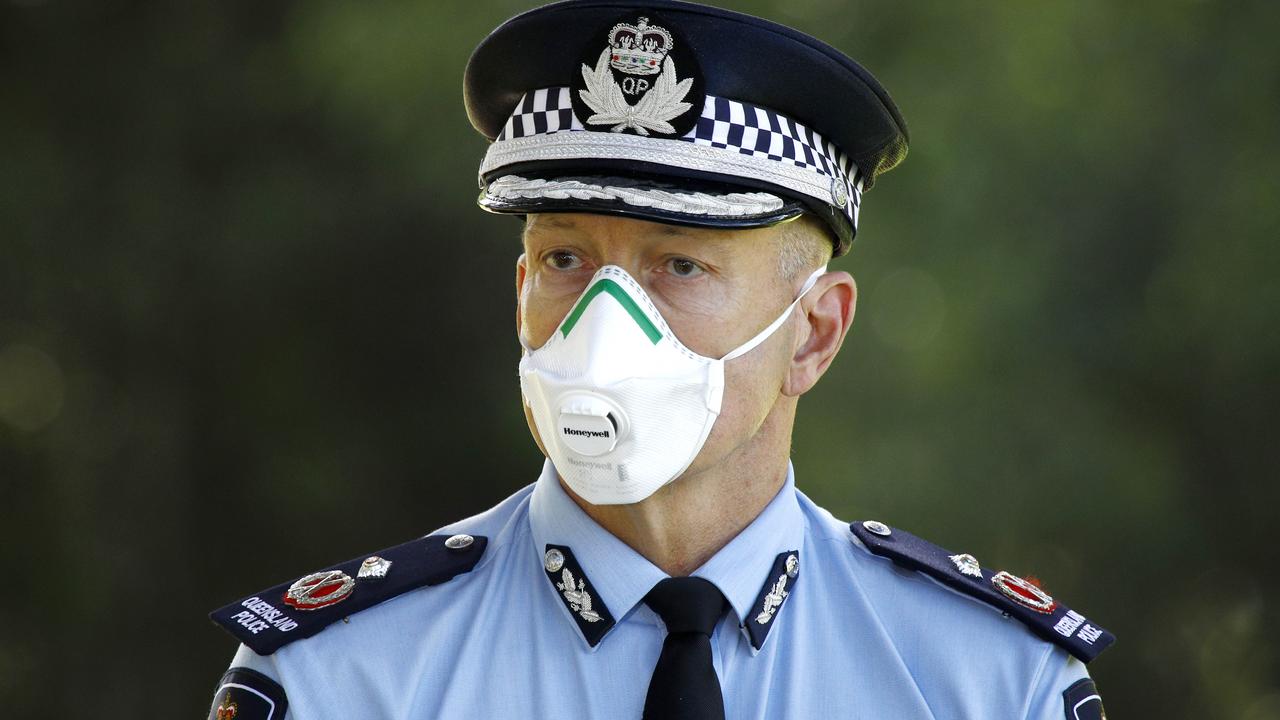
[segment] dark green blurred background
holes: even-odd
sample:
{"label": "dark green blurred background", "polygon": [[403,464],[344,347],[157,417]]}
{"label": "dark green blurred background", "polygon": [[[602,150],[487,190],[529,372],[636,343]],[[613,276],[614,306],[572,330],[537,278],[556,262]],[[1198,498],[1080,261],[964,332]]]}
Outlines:
{"label": "dark green blurred background", "polygon": [[[512,291],[519,222],[477,210],[475,172],[486,144],[469,126],[461,102],[461,74],[472,46],[525,2],[106,2],[0,0],[0,561],[8,577],[0,597],[0,706],[7,717],[203,717],[215,682],[236,647],[204,614],[236,596],[414,536],[487,507],[535,478],[541,463],[519,413]],[[1187,2],[917,3],[760,0],[732,5],[813,32],[862,61],[891,90],[913,129],[910,158],[868,193],[853,254],[835,264],[860,280],[860,312],[840,360],[803,405],[793,453],[801,488],[841,517],[879,517],[997,566],[1043,578],[1047,588],[1116,632],[1121,641],[1091,666],[1114,718],[1280,718],[1277,442],[1280,185],[1280,3]]]}

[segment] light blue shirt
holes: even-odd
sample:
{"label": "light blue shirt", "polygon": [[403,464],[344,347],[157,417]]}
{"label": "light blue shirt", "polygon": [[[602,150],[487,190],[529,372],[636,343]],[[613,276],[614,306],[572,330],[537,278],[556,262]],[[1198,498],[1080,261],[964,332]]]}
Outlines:
{"label": "light blue shirt", "polygon": [[[666,635],[662,622],[641,600],[665,573],[591,520],[563,490],[549,461],[539,479],[488,511],[440,530],[488,537],[489,543],[475,569],[446,583],[405,593],[262,657],[242,645],[231,664],[262,672],[283,685],[293,720],[343,719],[640,718],[650,676]],[[713,663],[723,690],[727,718],[854,718],[896,720],[959,718],[1059,720],[1064,717],[1063,691],[1087,675],[1084,665],[996,608],[870,553],[848,528],[796,489],[791,468],[784,485],[761,515],[693,574],[715,583],[732,605],[712,636]],[[592,646],[556,580],[560,575],[544,571],[548,544],[567,547],[581,569],[595,608],[604,607],[616,621]],[[758,619],[761,594],[777,586],[776,563],[782,553],[795,554],[799,567],[757,650],[745,628]]]}

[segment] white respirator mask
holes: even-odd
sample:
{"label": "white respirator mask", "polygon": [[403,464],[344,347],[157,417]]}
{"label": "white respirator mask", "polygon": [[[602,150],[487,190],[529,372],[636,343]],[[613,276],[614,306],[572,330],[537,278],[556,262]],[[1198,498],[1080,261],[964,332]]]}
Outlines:
{"label": "white respirator mask", "polygon": [[521,388],[545,448],[561,478],[579,496],[594,505],[625,504],[640,502],[683,473],[703,446],[722,407],[725,363],[749,352],[773,334],[826,270],[824,265],[807,279],[798,296],[774,322],[719,360],[695,354],[677,339],[645,291],[624,269],[611,265],[599,269],[551,338],[536,351],[525,344],[519,367]]}

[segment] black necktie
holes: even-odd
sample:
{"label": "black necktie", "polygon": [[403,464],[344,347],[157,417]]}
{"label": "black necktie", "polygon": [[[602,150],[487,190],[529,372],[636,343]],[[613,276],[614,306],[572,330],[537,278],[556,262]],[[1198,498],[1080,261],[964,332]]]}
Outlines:
{"label": "black necktie", "polygon": [[694,577],[680,577],[663,579],[645,596],[645,601],[664,621],[668,632],[648,688],[643,715],[644,720],[723,720],[725,713],[721,688],[712,663],[710,636],[728,604],[716,586],[705,579]]}

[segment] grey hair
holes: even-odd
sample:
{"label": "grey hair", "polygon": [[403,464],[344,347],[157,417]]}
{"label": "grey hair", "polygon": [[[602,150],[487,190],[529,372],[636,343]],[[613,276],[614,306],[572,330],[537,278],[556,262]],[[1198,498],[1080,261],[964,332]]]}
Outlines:
{"label": "grey hair", "polygon": [[806,212],[793,220],[787,222],[776,237],[775,243],[778,250],[778,268],[780,277],[787,282],[792,282],[829,262],[832,257],[833,245],[830,232],[820,219]]}

